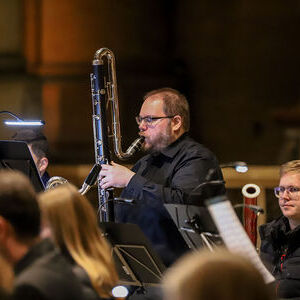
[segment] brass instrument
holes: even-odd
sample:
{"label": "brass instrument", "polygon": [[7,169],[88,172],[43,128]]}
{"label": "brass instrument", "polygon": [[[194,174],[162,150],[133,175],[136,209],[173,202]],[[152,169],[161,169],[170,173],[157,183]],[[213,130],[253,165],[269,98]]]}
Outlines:
{"label": "brass instrument", "polygon": [[62,184],[68,183],[68,182],[65,178],[58,176],[54,176],[50,178],[47,183],[45,189],[46,190],[54,188]]}
{"label": "brass instrument", "polygon": [[[121,136],[119,116],[119,111],[117,87],[115,59],[112,51],[106,48],[102,48],[96,51],[92,64],[93,64],[93,73],[90,74],[93,111],[93,128],[94,140],[95,160],[98,165],[109,164],[111,160],[109,146],[108,125],[107,123],[106,110],[110,107],[112,125],[113,133],[114,151],[116,155],[120,160],[124,160],[130,158],[136,151],[140,150],[144,140],[144,137],[137,138],[127,150],[126,152],[123,152],[121,148]],[[100,221],[114,221],[114,204],[113,189],[102,190],[98,179],[98,195],[100,215]]]}
{"label": "brass instrument", "polygon": [[242,193],[244,197],[244,228],[253,244],[256,246],[257,238],[257,215],[254,211],[250,209],[251,205],[257,206],[257,197],[259,196],[260,192],[260,187],[255,184],[251,184],[251,183],[243,186],[242,191]]}

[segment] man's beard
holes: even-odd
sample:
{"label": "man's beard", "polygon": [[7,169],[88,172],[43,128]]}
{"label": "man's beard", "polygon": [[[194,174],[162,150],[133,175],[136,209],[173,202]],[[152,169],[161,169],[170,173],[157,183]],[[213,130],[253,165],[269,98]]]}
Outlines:
{"label": "man's beard", "polygon": [[172,133],[170,124],[169,124],[164,132],[160,132],[154,137],[150,137],[146,138],[148,145],[148,147],[146,148],[144,147],[143,149],[144,151],[152,153],[153,152],[158,152],[162,150],[172,143],[174,140]]}

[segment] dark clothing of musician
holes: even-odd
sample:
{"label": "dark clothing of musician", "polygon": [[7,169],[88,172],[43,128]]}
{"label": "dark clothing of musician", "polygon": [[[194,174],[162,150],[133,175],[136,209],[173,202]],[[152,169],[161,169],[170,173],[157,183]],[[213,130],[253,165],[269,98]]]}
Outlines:
{"label": "dark clothing of musician", "polygon": [[289,221],[286,217],[282,216],[277,219],[269,223],[260,226],[259,230],[261,238],[261,242],[260,255],[263,262],[276,279],[276,293],[279,298],[295,298],[300,299],[300,225],[293,230],[290,229]]}
{"label": "dark clothing of musician", "polygon": [[45,172],[41,178],[41,179],[43,183],[43,184],[45,188],[50,178],[50,176],[48,172],[46,170]]}
{"label": "dark clothing of musician", "polygon": [[68,300],[83,300],[82,288],[78,280],[74,274],[70,265],[60,253],[54,247],[50,240],[46,239],[33,246],[28,253],[15,265],[15,278],[13,299],[18,300]]}
{"label": "dark clothing of musician", "polygon": [[[168,203],[184,204],[188,203],[202,206],[204,199],[221,194],[224,194],[225,190],[224,185],[208,186],[197,191],[197,186],[204,181],[210,169],[215,169],[211,179],[223,180],[223,177],[216,158],[209,150],[189,137],[185,132],[181,137],[160,152],[149,154],[145,156],[136,163],[132,169],[136,174],[132,177],[129,183],[122,193],[120,197],[137,200],[134,205],[116,205],[116,221],[124,223],[133,223],[137,224],[152,243],[153,247],[161,257],[166,266],[170,265],[180,256],[189,249],[163,204]],[[191,192],[196,188],[197,197],[191,196]]]}

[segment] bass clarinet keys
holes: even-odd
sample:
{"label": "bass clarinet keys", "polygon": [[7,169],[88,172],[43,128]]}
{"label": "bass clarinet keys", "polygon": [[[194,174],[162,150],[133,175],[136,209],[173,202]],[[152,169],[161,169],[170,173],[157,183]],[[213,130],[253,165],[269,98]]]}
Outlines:
{"label": "bass clarinet keys", "polygon": [[[108,127],[112,128],[113,133],[112,135],[115,155],[121,160],[125,160],[129,158],[137,151],[141,149],[145,137],[140,137],[133,142],[126,152],[123,152],[121,148],[121,137],[119,115],[119,109],[116,74],[115,59],[113,52],[107,48],[101,48],[95,52],[93,63],[93,71],[90,76],[91,82],[91,89],[93,109],[93,130],[94,140],[95,160],[97,165],[108,164],[111,162],[111,158],[109,146],[109,142]],[[109,189],[105,190],[100,187],[100,183],[98,179],[98,197],[99,203],[100,221],[114,221],[114,202],[113,189]],[[108,123],[106,113],[106,112],[110,108],[111,127]]]}

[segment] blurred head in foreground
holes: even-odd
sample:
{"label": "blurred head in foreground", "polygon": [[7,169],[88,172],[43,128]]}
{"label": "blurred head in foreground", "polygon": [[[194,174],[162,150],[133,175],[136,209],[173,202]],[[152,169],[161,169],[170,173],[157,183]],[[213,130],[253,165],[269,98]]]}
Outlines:
{"label": "blurred head in foreground", "polygon": [[224,249],[220,249],[215,252],[211,252],[204,250],[189,253],[177,261],[166,273],[163,280],[164,300],[254,300],[269,300],[273,299],[268,287],[265,285],[263,277],[255,267],[245,258],[229,252]]}

